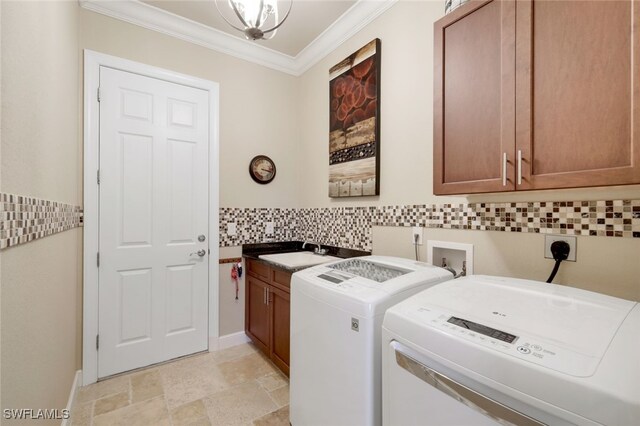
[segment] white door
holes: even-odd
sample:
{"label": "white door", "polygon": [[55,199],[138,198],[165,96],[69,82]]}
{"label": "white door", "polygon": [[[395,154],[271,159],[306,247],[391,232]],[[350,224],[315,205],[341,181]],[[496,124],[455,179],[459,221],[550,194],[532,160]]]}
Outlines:
{"label": "white door", "polygon": [[208,349],[208,180],[209,101],[206,91],[101,66],[100,75],[99,263],[99,328],[98,377],[103,377]]}

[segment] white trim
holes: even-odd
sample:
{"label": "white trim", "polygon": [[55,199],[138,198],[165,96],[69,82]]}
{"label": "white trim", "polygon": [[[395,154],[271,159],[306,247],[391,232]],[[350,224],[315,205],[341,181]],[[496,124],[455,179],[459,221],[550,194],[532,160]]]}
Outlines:
{"label": "white trim", "polygon": [[337,47],[395,4],[399,0],[359,0],[313,41],[294,57],[194,21],[136,0],[119,1],[99,0],[78,0],[83,8],[180,39],[279,71],[296,76],[300,75],[317,63]]}
{"label": "white trim", "polygon": [[221,336],[217,340],[217,347],[214,349],[211,348],[211,344],[209,350],[212,352],[216,350],[222,350],[231,347],[250,342],[250,338],[246,335],[244,331],[240,331],[242,332],[238,332]]}
{"label": "white trim", "polygon": [[[72,409],[75,402],[78,389],[81,385],[82,381],[82,370],[77,370],[74,376],[74,380],[73,380],[67,404],[65,408],[70,414]],[[71,424],[71,418],[62,419],[61,426],[66,426]]]}
{"label": "white trim", "polygon": [[294,75],[298,76],[301,75],[366,26],[398,2],[398,0],[379,0],[375,1],[359,0],[348,10],[325,30],[315,39],[295,56],[296,68]]}
{"label": "white trim", "polygon": [[84,385],[97,382],[98,361],[95,338],[98,333],[98,269],[96,263],[96,254],[98,250],[98,188],[95,175],[99,165],[98,151],[99,115],[97,96],[100,67],[104,66],[138,74],[208,91],[210,112],[209,150],[210,154],[209,165],[209,247],[210,251],[209,272],[209,336],[217,339],[219,332],[218,304],[219,254],[219,115],[219,87],[218,83],[88,50],[84,50],[84,216],[83,281],[83,369],[82,380]]}

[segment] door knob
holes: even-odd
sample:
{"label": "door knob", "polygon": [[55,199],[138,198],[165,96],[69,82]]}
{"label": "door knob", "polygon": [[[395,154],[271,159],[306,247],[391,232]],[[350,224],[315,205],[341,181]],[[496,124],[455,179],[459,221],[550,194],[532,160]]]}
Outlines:
{"label": "door knob", "polygon": [[206,238],[204,234],[202,234],[197,237],[197,238],[199,242],[204,242]]}
{"label": "door knob", "polygon": [[189,256],[196,254],[201,257],[204,257],[206,253],[206,250],[202,249],[196,252],[192,253],[189,254]]}

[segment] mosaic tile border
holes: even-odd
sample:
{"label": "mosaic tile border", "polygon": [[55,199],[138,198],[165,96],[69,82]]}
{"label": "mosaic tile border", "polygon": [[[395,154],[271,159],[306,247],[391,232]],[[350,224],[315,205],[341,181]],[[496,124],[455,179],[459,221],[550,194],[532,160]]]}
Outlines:
{"label": "mosaic tile border", "polygon": [[19,195],[4,193],[0,193],[0,249],[3,249],[25,243],[77,227],[82,226],[83,222],[83,212],[82,207],[53,201]]}
{"label": "mosaic tile border", "polygon": [[[306,208],[294,209],[252,209],[222,208],[220,216],[220,246],[234,246],[249,243],[308,239],[331,245],[361,250],[372,250],[372,226],[418,226],[434,228],[508,232],[539,233],[631,238],[640,238],[640,200],[605,200],[597,201],[491,203],[399,205],[395,206]],[[226,233],[227,223],[237,223],[237,235],[229,237]],[[274,222],[274,235],[265,237],[264,228],[268,221]]]}

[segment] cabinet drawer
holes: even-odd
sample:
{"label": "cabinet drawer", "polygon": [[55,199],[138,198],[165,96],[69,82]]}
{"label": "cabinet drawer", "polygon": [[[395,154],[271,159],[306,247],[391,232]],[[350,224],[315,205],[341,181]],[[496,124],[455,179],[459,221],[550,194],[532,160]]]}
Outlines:
{"label": "cabinet drawer", "polygon": [[256,277],[268,282],[270,281],[270,267],[266,264],[260,261],[253,259],[248,259],[247,257],[246,261],[247,273],[256,276]]}
{"label": "cabinet drawer", "polygon": [[271,269],[271,283],[277,287],[288,292],[290,291],[290,287],[291,273],[273,268],[275,269]]}

